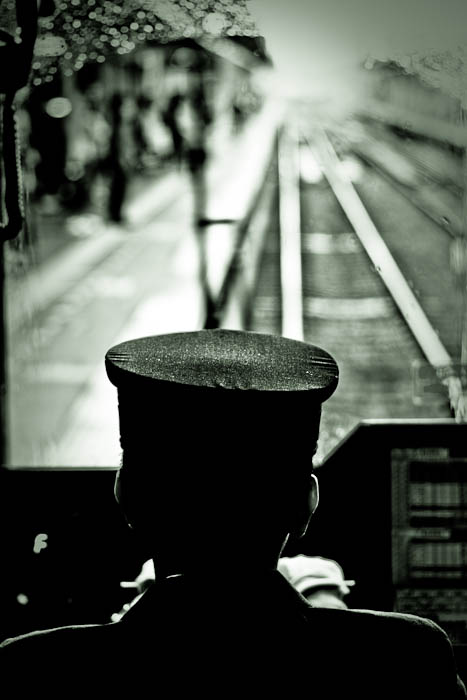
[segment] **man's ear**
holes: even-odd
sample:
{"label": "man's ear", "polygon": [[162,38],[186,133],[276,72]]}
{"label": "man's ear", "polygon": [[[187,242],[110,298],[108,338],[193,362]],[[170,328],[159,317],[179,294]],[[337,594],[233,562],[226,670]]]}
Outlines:
{"label": "man's ear", "polygon": [[123,505],[121,503],[122,499],[121,480],[121,471],[120,468],[117,472],[114,484],[114,495],[115,499],[119,505]]}
{"label": "man's ear", "polygon": [[318,506],[319,502],[319,483],[316,475],[311,473],[310,480],[309,503],[309,509],[310,513],[309,520],[316,510]]}
{"label": "man's ear", "polygon": [[125,488],[122,482],[124,478],[122,474],[122,469],[119,469],[117,472],[114,484],[114,495],[115,499],[118,504],[129,527],[133,530],[133,519],[131,510],[128,502],[128,498],[126,497]]}
{"label": "man's ear", "polygon": [[311,474],[309,480],[307,489],[303,494],[303,498],[301,504],[298,508],[297,514],[296,525],[293,532],[291,534],[297,538],[300,538],[304,536],[307,530],[311,518],[318,506],[319,500],[319,487],[318,480],[315,474]]}

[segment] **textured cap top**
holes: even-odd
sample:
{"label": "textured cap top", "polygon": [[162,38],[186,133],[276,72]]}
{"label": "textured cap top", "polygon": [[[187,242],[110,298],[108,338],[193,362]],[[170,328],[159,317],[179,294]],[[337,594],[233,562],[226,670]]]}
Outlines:
{"label": "textured cap top", "polygon": [[243,331],[218,329],[168,334],[137,339],[124,342],[110,349],[106,356],[106,368],[110,381],[119,388],[131,389],[150,383],[185,385],[193,387],[262,392],[311,392],[318,403],[326,400],[335,390],[338,380],[338,367],[333,358],[323,349],[307,343],[272,335]]}

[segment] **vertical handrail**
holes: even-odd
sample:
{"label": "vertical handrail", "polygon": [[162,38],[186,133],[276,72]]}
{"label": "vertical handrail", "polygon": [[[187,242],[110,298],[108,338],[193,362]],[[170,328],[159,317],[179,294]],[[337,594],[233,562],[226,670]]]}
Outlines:
{"label": "vertical handrail", "polygon": [[278,152],[279,186],[280,255],[280,267],[282,310],[282,335],[293,339],[304,340],[303,316],[302,258],[301,253],[300,190],[299,141],[297,131],[291,123],[284,127],[279,137]]}

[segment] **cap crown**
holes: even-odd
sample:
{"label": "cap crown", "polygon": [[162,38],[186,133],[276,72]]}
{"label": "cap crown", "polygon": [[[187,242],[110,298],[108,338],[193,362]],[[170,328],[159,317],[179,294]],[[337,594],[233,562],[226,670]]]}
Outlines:
{"label": "cap crown", "polygon": [[167,383],[195,388],[269,392],[309,392],[315,402],[321,403],[331,395],[337,386],[338,370],[336,362],[325,350],[310,344],[278,336],[250,332],[219,329],[161,335],[127,341],[110,349],[105,357],[109,380],[119,388],[129,388],[149,383]]}

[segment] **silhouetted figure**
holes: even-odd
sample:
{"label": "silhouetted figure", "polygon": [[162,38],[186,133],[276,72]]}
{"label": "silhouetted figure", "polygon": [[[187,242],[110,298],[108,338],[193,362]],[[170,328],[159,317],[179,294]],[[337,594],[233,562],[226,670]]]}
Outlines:
{"label": "silhouetted figure", "polygon": [[191,177],[193,200],[193,221],[198,249],[199,279],[205,304],[205,328],[217,328],[219,324],[215,302],[210,291],[208,279],[205,224],[208,196],[206,178],[206,169],[208,158],[206,141],[208,129],[212,119],[205,93],[202,78],[201,68],[193,71],[191,75],[191,87],[187,95],[176,93],[172,95],[162,116],[164,123],[170,131],[176,160],[179,166],[185,162]]}
{"label": "silhouetted figure", "polygon": [[108,207],[108,213],[110,220],[117,223],[122,221],[122,209],[125,199],[127,188],[127,176],[124,165],[124,157],[122,140],[121,136],[122,122],[122,117],[121,113],[122,105],[122,97],[117,93],[112,97],[110,106],[111,122],[111,133],[109,151],[107,165],[110,177],[110,187]]}
{"label": "silhouetted figure", "polygon": [[211,329],[219,327],[220,320],[216,303],[209,285],[207,249],[207,226],[209,225],[207,216],[208,202],[207,172],[208,158],[208,152],[207,141],[208,131],[213,119],[206,94],[203,78],[203,74],[201,65],[193,72],[192,83],[188,101],[190,107],[191,121],[190,134],[185,147],[187,163],[191,177],[193,194],[194,224],[199,253],[199,277],[205,304],[205,315],[204,328]]}
{"label": "silhouetted figure", "polygon": [[183,102],[182,94],[174,93],[169,100],[166,108],[162,114],[162,118],[164,123],[170,132],[175,160],[179,167],[181,166],[183,159],[183,136],[179,124],[179,112]]}
{"label": "silhouetted figure", "polygon": [[67,144],[65,128],[65,120],[52,117],[47,111],[46,107],[49,100],[60,95],[62,91],[61,79],[57,77],[51,83],[32,88],[26,105],[30,116],[30,134],[29,138],[30,144],[36,151],[38,155],[35,171],[37,186],[35,194],[36,198],[49,197],[57,199],[56,204],[58,208],[58,197],[60,188],[66,181],[65,171]]}
{"label": "silhouetted figure", "polygon": [[116,496],[145,551],[154,561],[156,581],[117,623],[63,628],[24,636],[2,646],[0,657],[2,686],[14,688],[13,697],[89,697],[262,698],[307,697],[325,700],[348,698],[419,698],[425,700],[465,698],[463,686],[458,682],[451,645],[445,633],[433,622],[409,615],[312,607],[276,569],[285,542],[304,533],[318,501],[318,484],[311,465],[317,442],[321,405],[336,389],[339,369],[331,356],[316,346],[276,336],[224,330],[209,330],[144,338],[119,344],[106,353],[107,376],[118,389],[122,462],[115,488]]}

